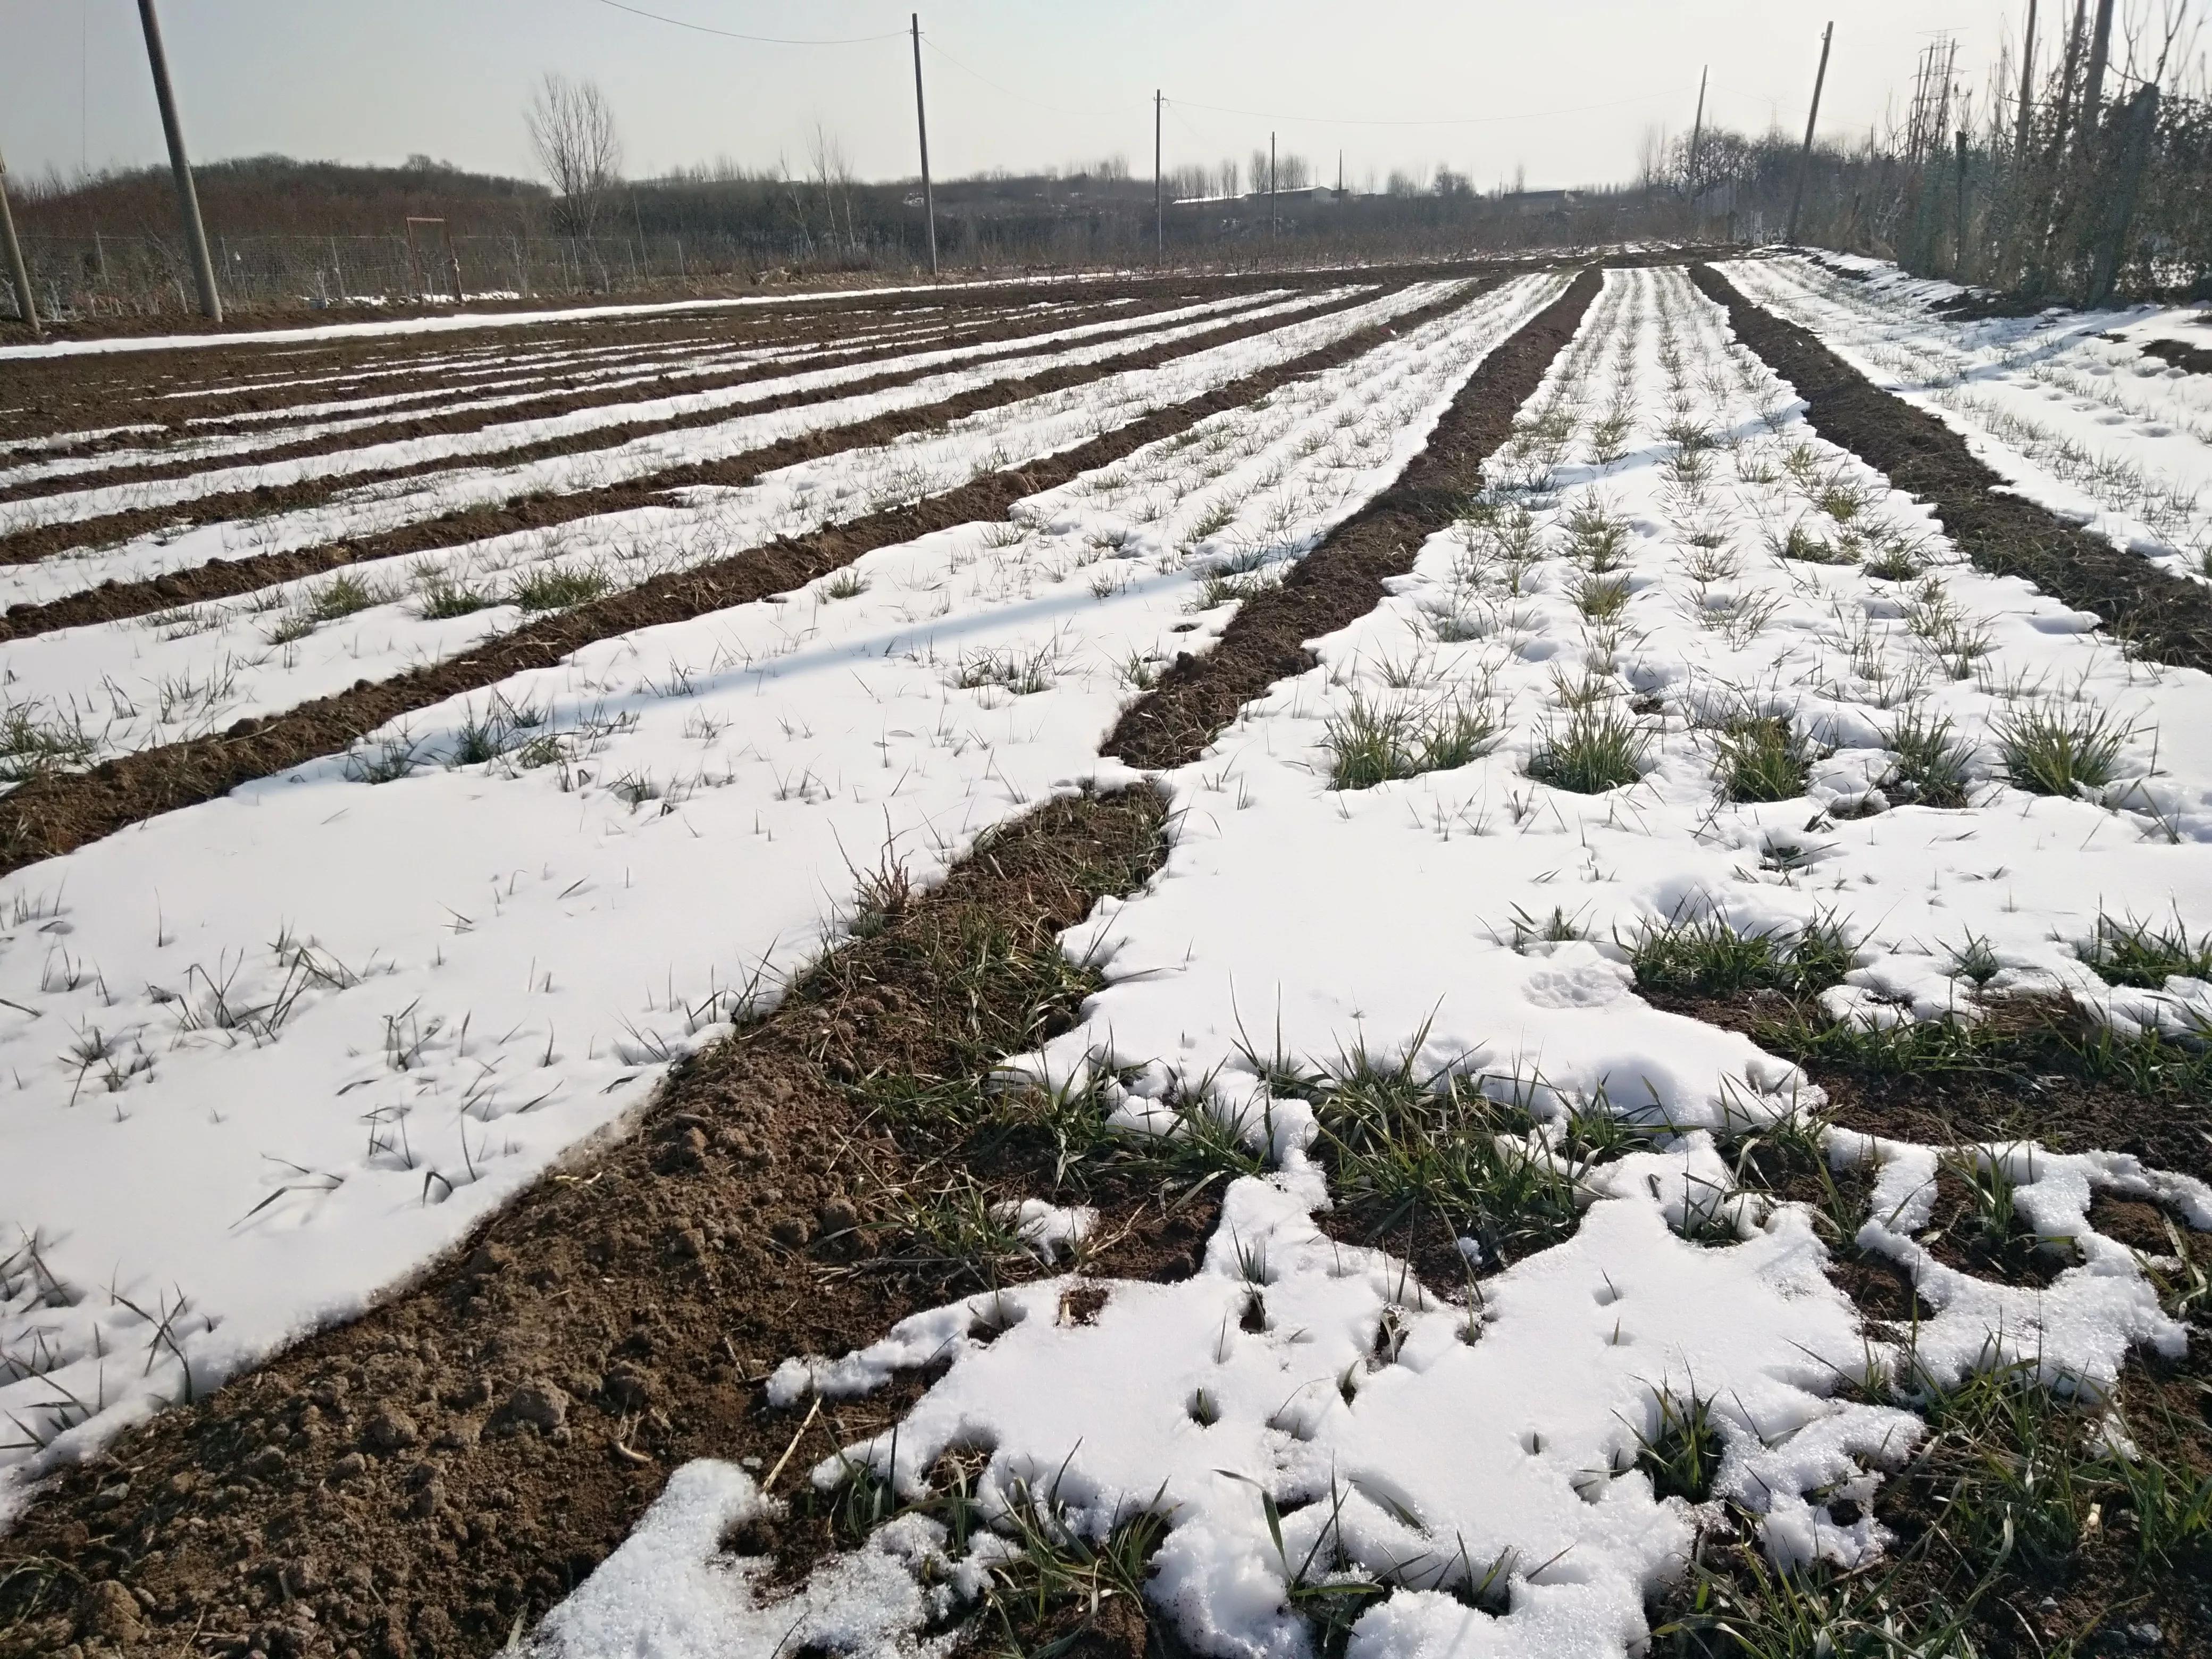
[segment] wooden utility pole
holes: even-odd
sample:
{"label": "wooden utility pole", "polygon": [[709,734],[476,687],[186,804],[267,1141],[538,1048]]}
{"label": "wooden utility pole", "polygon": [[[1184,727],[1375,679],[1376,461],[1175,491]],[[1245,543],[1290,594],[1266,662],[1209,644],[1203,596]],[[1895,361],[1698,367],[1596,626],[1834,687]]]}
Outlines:
{"label": "wooden utility pole", "polygon": [[2030,135],[2033,92],[2033,75],[2039,0],[2028,0],[2014,157],[2015,170],[2024,169]]}
{"label": "wooden utility pole", "polygon": [[202,313],[218,325],[222,320],[222,310],[188,159],[153,0],[138,0],[143,27],[189,248],[192,257]]}
{"label": "wooden utility pole", "polygon": [[1155,204],[1156,222],[1156,258],[1164,263],[1164,222],[1162,118],[1163,101],[1162,91],[1156,88],[1155,99]]}
{"label": "wooden utility pole", "polygon": [[1832,20],[1826,27],[1812,100],[1785,236],[1786,245],[1796,246],[1802,200],[1808,172],[1815,129],[1832,38]]}
{"label": "wooden utility pole", "polygon": [[939,259],[934,225],[933,193],[929,167],[918,14],[910,14],[911,22],[921,164],[931,274],[933,279],[939,275]]}
{"label": "wooden utility pole", "polygon": [[4,157],[0,157],[0,241],[4,241],[4,251],[19,315],[35,339],[41,332],[27,267],[12,218],[6,190],[6,172]]}
{"label": "wooden utility pole", "polygon": [[1269,164],[1270,234],[1271,240],[1279,236],[1279,216],[1277,206],[1277,185],[1276,135],[1271,131],[1270,139]]}
{"label": "wooden utility pole", "polygon": [[1706,93],[1709,65],[1701,68],[1700,85],[1692,142],[1689,151],[1686,179],[1686,186],[1693,207],[1697,192],[1697,167],[1701,140],[1703,111]]}

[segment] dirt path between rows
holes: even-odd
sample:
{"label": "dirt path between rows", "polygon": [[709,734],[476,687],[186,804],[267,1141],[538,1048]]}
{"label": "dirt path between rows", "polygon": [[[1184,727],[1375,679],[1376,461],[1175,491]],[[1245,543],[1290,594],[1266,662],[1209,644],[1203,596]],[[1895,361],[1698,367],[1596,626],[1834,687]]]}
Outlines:
{"label": "dirt path between rows", "polygon": [[1283,583],[1243,603],[1210,653],[1180,655],[1152,690],[1125,710],[1101,750],[1133,765],[1166,769],[1194,761],[1242,707],[1277,681],[1304,672],[1315,660],[1304,642],[1350,624],[1383,600],[1388,580],[1408,572],[1424,541],[1454,521],[1481,483],[1482,465],[1510,435],[1516,415],[1575,331],[1602,284],[1597,270],[1583,270],[1562,296],[1490,355],[1455,398],[1426,445],[1391,486],[1331,532],[1295,567]]}
{"label": "dirt path between rows", "polygon": [[[28,563],[77,548],[104,547],[179,527],[255,519],[327,504],[339,495],[411,477],[516,466],[543,459],[603,451],[630,439],[698,428],[894,388],[945,370],[908,368],[834,386],[764,398],[740,407],[710,410],[665,420],[602,428],[475,457],[448,458],[336,477],[226,492],[179,504],[133,509],[0,535],[0,563]],[[1084,383],[1334,313],[1376,297],[1371,294],[1346,295],[1293,319],[1234,319],[1178,340],[1147,347],[1139,341],[1099,362],[1055,368],[1048,357],[1035,373],[1006,378],[918,408],[845,422],[788,441],[802,445],[829,434],[915,430],[1040,392]],[[686,483],[725,482],[731,469],[744,467],[746,477],[763,469],[759,458],[781,453],[787,446],[777,444],[712,461],[675,465],[615,489],[667,489]],[[1032,355],[1018,345],[977,360],[978,364]],[[442,523],[486,509],[472,508],[428,521]],[[850,439],[832,443],[833,449],[851,447]],[[534,494],[568,501],[541,488]]]}
{"label": "dirt path between rows", "polygon": [[[1005,344],[1006,349],[934,368],[890,372],[794,395],[791,403],[817,402],[906,383],[922,375],[984,366],[1023,354],[1034,337],[1100,321],[1139,319],[1182,304],[1182,295],[1164,295],[1151,307],[1085,307],[1044,315],[996,313],[945,321],[938,338],[913,334],[893,342],[841,350],[830,342],[820,357],[805,362],[754,363],[692,378],[655,377],[646,383],[612,387],[549,387],[526,401],[480,410],[399,410],[378,424],[287,442],[282,427],[264,425],[264,448],[204,459],[191,458],[29,480],[0,489],[0,511],[51,495],[191,477],[204,471],[251,466],[279,466],[292,461],[389,444],[499,428],[661,398],[702,396],[734,387],[959,347]],[[463,456],[444,455],[313,481],[323,495],[465,465],[499,466],[606,447],[643,435],[710,425],[779,404],[765,400],[666,416],[623,421],[557,438],[530,441],[520,434],[506,447]],[[268,495],[258,489],[210,495],[173,509],[180,515],[204,520],[207,503],[219,503],[252,502],[255,512],[264,511]]]}
{"label": "dirt path between rows", "polygon": [[[1060,957],[1058,938],[1107,894],[1133,891],[1158,864],[1164,804],[1141,791],[1058,801],[988,838],[932,894],[896,905],[809,975],[771,1016],[671,1075],[632,1137],[539,1184],[494,1218],[457,1257],[354,1324],[321,1333],[208,1399],[165,1413],[53,1483],[0,1549],[0,1659],[102,1643],[132,1654],[220,1653],[392,1658],[491,1653],[543,1615],[625,1536],[677,1465],[696,1455],[773,1466],[805,1419],[765,1407],[758,1384],[786,1354],[846,1352],[910,1313],[987,1287],[956,1263],[914,1268],[896,1219],[907,1189],[945,1179],[933,1137],[868,1105],[884,1087],[976,1082],[995,1060],[1065,1025],[1090,985]],[[1208,1192],[1179,1202],[1134,1177],[1083,1190],[1103,1218],[1085,1272],[1124,1278],[1179,1279],[1195,1270],[1218,1208]],[[862,1401],[824,1405],[775,1490],[793,1495],[813,1462],[881,1427],[918,1392],[911,1380]],[[1049,1158],[966,1157],[961,1167],[994,1196],[1050,1191]],[[788,1523],[747,1541],[799,1570],[838,1539],[804,1504]],[[1001,1260],[991,1270],[1001,1284],[1046,1270]],[[1094,1317],[1104,1297],[1067,1303],[1070,1320]]]}
{"label": "dirt path between rows", "polygon": [[1250,402],[1290,380],[1354,360],[1393,335],[1469,301],[1464,292],[1422,307],[1022,468],[994,473],[909,507],[872,514],[793,540],[780,540],[526,623],[442,661],[301,705],[264,720],[242,720],[222,734],[153,748],[101,763],[88,772],[57,775],[26,782],[0,801],[0,874],[60,854],[160,813],[214,798],[243,783],[343,750],[363,734],[433,703],[488,686],[524,670],[550,666],[596,640],[692,617],[799,587],[871,550],[961,523],[1002,518],[1017,501],[1185,429],[1210,416]]}
{"label": "dirt path between rows", "polygon": [[[423,385],[436,385],[438,376],[481,374],[499,357],[599,349],[645,352],[708,340],[721,346],[795,343],[848,332],[859,319],[903,324],[933,314],[1014,309],[1030,305],[1089,306],[1119,298],[1150,296],[1170,285],[1164,280],[1123,276],[908,294],[884,292],[834,300],[797,297],[765,306],[714,311],[588,318],[483,329],[286,343],[249,338],[203,348],[9,360],[3,367],[9,392],[0,410],[0,438],[27,437],[134,421],[167,422],[183,414],[244,412],[300,399],[300,390],[262,384],[270,379],[341,377],[325,383],[339,386],[357,374],[420,365]],[[1173,285],[1175,290],[1223,295],[1273,286],[1319,286],[1318,279],[1195,276]],[[234,380],[236,391],[201,397],[204,389]]]}
{"label": "dirt path between rows", "polygon": [[[1102,363],[1000,380],[933,404],[805,433],[715,461],[678,465],[627,483],[564,493],[535,493],[446,513],[390,530],[307,549],[210,561],[140,581],[106,581],[44,604],[12,604],[0,618],[0,641],[162,611],[177,606],[228,598],[345,566],[442,550],[524,530],[547,530],[581,520],[666,502],[669,491],[696,487],[742,487],[779,468],[949,425],[969,415],[1127,371],[1158,367],[1174,359],[1283,326],[1282,319],[1235,322],[1168,345],[1136,349]],[[817,399],[769,400],[721,416],[758,414]],[[1298,321],[1323,317],[1365,301],[1357,295],[1306,313]]]}
{"label": "dirt path between rows", "polygon": [[2064,604],[2100,616],[2108,633],[2143,659],[2212,671],[2212,590],[2161,571],[2151,562],[2008,491],[2005,479],[1972,454],[1964,439],[1939,419],[1875,386],[1806,331],[1751,301],[1709,265],[1698,265],[1691,274],[1704,293],[1727,309],[1735,334],[1806,400],[1808,419],[1818,433],[1884,473],[1894,486],[1931,507],[1948,536],[1978,568],[1996,574],[2021,576]]}

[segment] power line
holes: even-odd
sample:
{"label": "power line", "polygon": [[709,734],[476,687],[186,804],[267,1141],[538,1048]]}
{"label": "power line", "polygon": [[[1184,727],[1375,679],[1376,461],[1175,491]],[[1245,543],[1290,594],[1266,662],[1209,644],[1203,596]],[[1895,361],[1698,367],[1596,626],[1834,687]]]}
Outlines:
{"label": "power line", "polygon": [[1319,125],[1405,127],[1456,126],[1548,118],[1558,116],[1627,106],[1675,95],[1673,89],[1659,88],[1625,100],[1514,114],[1427,119],[1345,118],[1295,114],[1210,105],[1185,100],[1176,100],[1187,107],[1255,118]]}
{"label": "power line", "polygon": [[702,33],[753,43],[800,46],[828,46],[855,45],[903,38],[904,30],[866,36],[829,39],[803,39],[763,36],[731,31],[668,16],[625,3],[622,0],[599,0],[602,3],[629,14]]}

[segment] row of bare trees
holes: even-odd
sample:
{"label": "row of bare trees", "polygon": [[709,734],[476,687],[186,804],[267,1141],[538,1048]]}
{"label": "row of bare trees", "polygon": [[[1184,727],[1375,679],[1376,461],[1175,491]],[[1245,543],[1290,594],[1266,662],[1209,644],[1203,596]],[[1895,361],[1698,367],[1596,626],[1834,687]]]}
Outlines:
{"label": "row of bare trees", "polygon": [[1971,88],[1958,73],[1958,43],[1941,35],[1922,52],[1906,107],[1853,146],[1823,144],[1805,158],[1796,138],[1778,131],[1760,137],[1711,129],[1645,157],[1644,185],[1680,195],[1698,228],[1730,215],[1750,234],[1778,234],[1801,188],[1802,240],[1895,258],[1910,270],[2038,297],[2100,304],[2114,296],[2212,293],[2212,104],[2197,55],[2196,0],[2025,0],[2019,40],[1999,55],[1983,88]]}

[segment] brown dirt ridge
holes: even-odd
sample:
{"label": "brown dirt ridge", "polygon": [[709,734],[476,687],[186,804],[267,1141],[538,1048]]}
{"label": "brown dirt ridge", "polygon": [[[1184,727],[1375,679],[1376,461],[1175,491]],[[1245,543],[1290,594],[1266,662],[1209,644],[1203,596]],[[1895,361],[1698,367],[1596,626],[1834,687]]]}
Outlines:
{"label": "brown dirt ridge", "polygon": [[921,503],[868,516],[794,540],[771,543],[530,623],[438,663],[307,703],[263,720],[242,720],[222,734],[153,748],[101,763],[88,772],[56,775],[25,782],[0,802],[0,873],[63,853],[163,811],[214,798],[241,784],[344,749],[362,734],[429,704],[492,684],[517,672],[550,665],[596,639],[691,617],[792,589],[848,563],[865,552],[962,523],[1000,518],[1018,501],[1257,398],[1291,379],[1351,361],[1401,329],[1467,302],[1462,293],[1240,380],[1018,470],[990,474]]}
{"label": "brown dirt ridge", "polygon": [[1808,421],[1824,437],[1856,453],[1903,490],[1931,506],[1947,534],[1977,566],[1995,574],[2021,576],[2071,607],[2095,612],[2133,653],[2150,660],[2212,670],[2212,593],[2007,490],[2002,477],[1971,454],[1963,439],[1941,421],[1874,386],[1805,331],[1747,300],[1708,264],[1691,273],[1703,291],[1726,308],[1737,337],[1807,399]]}
{"label": "brown dirt ridge", "polygon": [[[1227,319],[1219,327],[1164,344],[1140,344],[1103,362],[1063,368],[1046,367],[913,409],[842,424],[717,461],[672,466],[605,493],[617,499],[692,484],[743,481],[796,459],[936,426],[979,410],[1164,362],[1286,325],[1286,319]],[[0,562],[27,563],[76,548],[105,546],[160,531],[269,514],[319,505],[343,492],[400,478],[453,470],[451,459],[288,484],[265,485],[170,507],[141,508],[27,529],[0,538]],[[514,465],[559,455],[597,451],[639,435],[699,427],[884,389],[922,378],[931,370],[906,370],[837,386],[764,398],[740,409],[714,410],[668,422],[605,428],[467,460],[467,465]],[[1307,316],[1326,316],[1373,297],[1364,294],[1314,308]],[[547,497],[568,503],[592,500],[600,491]],[[465,522],[481,508],[428,521]]]}
{"label": "brown dirt ridge", "polygon": [[[397,442],[501,428],[665,396],[685,397],[827,369],[879,362],[954,346],[1003,345],[963,362],[921,368],[901,368],[793,394],[791,406],[887,389],[929,374],[988,366],[1031,351],[1033,337],[1094,322],[1138,320],[1188,302],[1188,295],[1173,292],[1145,307],[1092,307],[1047,314],[994,312],[898,340],[843,349],[826,343],[821,356],[799,363],[758,362],[657,385],[550,386],[530,401],[478,410],[402,410],[371,427],[287,441],[282,427],[258,425],[265,447],[206,462],[190,459],[31,480],[0,490],[0,508],[56,494],[188,477],[210,467],[278,465],[294,460]],[[663,417],[623,421],[553,440],[525,441],[461,459],[470,465],[499,466],[606,447],[645,435],[714,424],[757,410],[750,403]],[[349,473],[322,482],[327,493],[453,468],[457,459],[447,457]],[[239,492],[259,502],[257,492]]]}
{"label": "brown dirt ridge", "polygon": [[[1065,1025],[1090,984],[1060,958],[1057,939],[1107,893],[1133,890],[1158,864],[1164,803],[1143,791],[1061,799],[990,836],[930,895],[895,899],[870,932],[824,958],[768,1018],[672,1073],[634,1136],[517,1199],[444,1266],[355,1323],[319,1334],[249,1376],[119,1437],[106,1452],[54,1481],[0,1549],[0,1659],[71,1650],[409,1659],[495,1651],[570,1591],[628,1533],[678,1463],[708,1455],[766,1468],[793,1444],[804,1414],[767,1410],[758,1384],[785,1354],[846,1352],[903,1316],[987,1285],[870,1266],[904,1185],[929,1176],[930,1150],[868,1103],[871,1089],[977,1079],[998,1056]],[[1120,1278],[1179,1278],[1194,1271],[1218,1207],[1210,1198],[1173,1203],[1152,1182],[1090,1188],[1106,1241],[1084,1270]],[[882,1426],[919,1392],[913,1382],[859,1402],[826,1402],[776,1490],[793,1497],[811,1463]],[[1051,1186],[1050,1159],[966,1158],[963,1172],[996,1196]],[[755,1540],[797,1571],[836,1540],[802,1501],[787,1526]],[[1048,1269],[1000,1263],[1015,1279]]]}
{"label": "brown dirt ridge", "polygon": [[1602,283],[1595,270],[1584,270],[1561,297],[1486,358],[1446,410],[1426,446],[1394,483],[1328,535],[1294,568],[1281,585],[1246,600],[1208,653],[1181,655],[1151,690],[1125,710],[1101,750],[1137,766],[1166,768],[1194,761],[1241,706],[1278,680],[1302,672],[1314,661],[1304,641],[1347,625],[1382,601],[1386,580],[1407,572],[1425,538],[1450,524],[1480,484],[1482,464],[1509,436],[1515,416],[1577,326]]}
{"label": "brown dirt ridge", "polygon": [[[742,486],[777,468],[940,427],[979,410],[1125,370],[1157,366],[1177,356],[1265,331],[1265,323],[1230,324],[1192,339],[1121,356],[1108,363],[1001,381],[928,405],[799,435],[714,462],[682,465],[617,485],[562,494],[538,493],[450,512],[388,531],[307,549],[223,558],[138,581],[108,581],[42,604],[15,603],[0,617],[0,641],[63,629],[149,615],[176,606],[232,597],[348,565],[441,550],[517,532],[554,528],[579,520],[665,503],[668,492],[685,488]],[[1310,316],[1325,316],[1359,300],[1316,308]],[[746,413],[769,412],[787,404],[766,400]]]}

